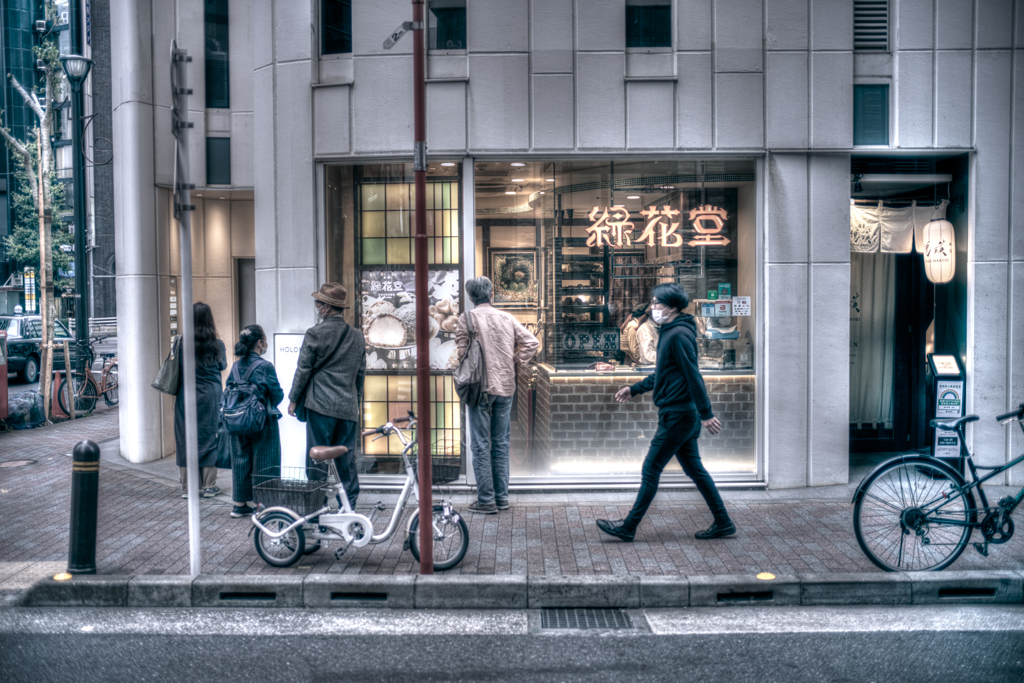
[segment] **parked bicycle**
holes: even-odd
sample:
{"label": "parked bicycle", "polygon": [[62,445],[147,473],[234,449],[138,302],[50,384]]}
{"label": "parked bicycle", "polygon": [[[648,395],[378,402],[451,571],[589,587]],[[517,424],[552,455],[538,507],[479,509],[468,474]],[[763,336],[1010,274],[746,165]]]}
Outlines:
{"label": "parked bicycle", "polygon": [[[418,491],[415,459],[409,456],[415,449],[415,441],[409,438],[398,425],[404,424],[411,430],[417,423],[411,412],[409,417],[397,419],[376,428],[363,431],[363,436],[375,435],[379,438],[397,437],[403,446],[402,457],[407,476],[396,505],[386,528],[381,534],[374,534],[373,520],[353,510],[335,466],[334,459],[349,452],[346,446],[318,446],[311,449],[310,458],[327,464],[321,475],[330,475],[336,483],[330,483],[317,472],[306,473],[305,468],[283,468],[258,475],[253,487],[259,510],[251,517],[255,530],[254,540],[257,552],[270,565],[286,568],[298,562],[302,555],[318,550],[323,542],[342,541],[345,545],[335,550],[335,557],[340,560],[349,549],[387,542],[396,534],[405,507],[411,496],[416,504],[407,522],[404,549],[410,550],[418,562],[420,558]],[[468,548],[468,527],[459,513],[453,509],[450,492],[440,503],[434,504],[432,521],[434,569],[439,571],[455,567],[464,557]],[[459,464],[443,462],[433,464],[433,480],[435,484],[449,483],[459,476]],[[375,513],[386,508],[382,502],[375,505]],[[329,504],[333,500],[338,501],[338,509],[333,511]]]}
{"label": "parked bicycle", "polygon": [[[989,503],[982,484],[1024,461],[1024,454],[1003,465],[992,467],[976,465],[966,445],[964,430],[966,424],[979,420],[979,416],[972,415],[958,418],[930,420],[931,427],[957,432],[960,442],[960,470],[966,465],[971,477],[969,484],[960,472],[943,461],[924,455],[903,455],[880,464],[862,481],[853,498],[855,534],[862,550],[875,565],[887,571],[941,570],[952,564],[967,547],[974,529],[980,529],[984,541],[973,543],[974,547],[982,556],[988,556],[990,543],[997,545],[1009,541],[1015,531],[1011,515],[1024,498],[1024,488],[1014,496],[1005,496],[993,505]],[[1017,410],[997,417],[998,423],[1007,424],[1016,420],[1024,431],[1024,402]],[[990,471],[979,479],[978,470]],[[976,504],[975,491],[981,504]]]}
{"label": "parked bicycle", "polygon": [[116,353],[101,353],[102,365],[99,384],[94,378],[92,368],[95,357],[95,351],[93,347],[108,336],[97,336],[90,341],[76,342],[76,354],[85,359],[85,373],[75,370],[66,374],[59,387],[58,396],[59,407],[69,416],[67,383],[69,375],[72,382],[76,417],[88,415],[94,410],[99,397],[102,395],[107,406],[116,406],[119,400],[118,385],[118,367]]}

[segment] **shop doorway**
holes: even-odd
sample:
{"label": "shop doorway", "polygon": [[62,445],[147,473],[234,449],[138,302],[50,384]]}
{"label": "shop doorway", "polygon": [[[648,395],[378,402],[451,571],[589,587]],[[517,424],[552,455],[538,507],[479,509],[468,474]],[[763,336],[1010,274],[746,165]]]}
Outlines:
{"label": "shop doorway", "polygon": [[[870,464],[893,453],[929,450],[933,435],[926,422],[935,414],[929,392],[931,381],[926,358],[932,352],[966,356],[967,154],[944,157],[854,157],[852,162],[851,205],[850,372],[850,438],[851,468]],[[954,226],[956,261],[953,281],[935,285],[926,275],[924,227],[933,220],[947,220]]]}

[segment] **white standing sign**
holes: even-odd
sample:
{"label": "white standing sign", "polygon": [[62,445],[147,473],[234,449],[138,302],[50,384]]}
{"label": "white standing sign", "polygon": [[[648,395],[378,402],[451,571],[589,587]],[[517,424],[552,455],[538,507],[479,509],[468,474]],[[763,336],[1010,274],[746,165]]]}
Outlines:
{"label": "white standing sign", "polygon": [[[963,380],[941,380],[936,383],[936,419],[961,417],[963,413]],[[957,432],[935,429],[935,457],[956,458],[960,456],[960,444]]]}
{"label": "white standing sign", "polygon": [[275,333],[274,338],[274,362],[278,378],[285,395],[278,408],[282,414],[279,424],[282,453],[281,466],[304,468],[306,439],[305,424],[288,414],[289,394],[296,369],[304,334],[298,333]]}

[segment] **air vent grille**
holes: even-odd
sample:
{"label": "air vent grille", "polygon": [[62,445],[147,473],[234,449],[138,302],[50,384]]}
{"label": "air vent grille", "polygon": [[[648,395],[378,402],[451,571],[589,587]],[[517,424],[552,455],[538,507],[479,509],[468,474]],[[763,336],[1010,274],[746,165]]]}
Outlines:
{"label": "air vent grille", "polygon": [[889,17],[889,0],[854,0],[854,49],[858,51],[864,51],[883,52],[888,51]]}
{"label": "air vent grille", "polygon": [[628,613],[620,609],[601,608],[597,609],[573,608],[547,608],[542,611],[541,620],[541,627],[545,629],[572,629],[579,630],[602,629],[631,629],[635,627]]}

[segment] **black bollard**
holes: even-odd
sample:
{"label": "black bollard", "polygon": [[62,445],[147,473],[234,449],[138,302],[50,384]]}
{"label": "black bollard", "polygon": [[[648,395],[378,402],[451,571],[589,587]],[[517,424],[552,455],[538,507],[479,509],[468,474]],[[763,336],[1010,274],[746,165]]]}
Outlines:
{"label": "black bollard", "polygon": [[74,448],[73,455],[68,574],[96,574],[96,549],[98,506],[98,490],[100,450],[96,443],[87,440],[79,442]]}

